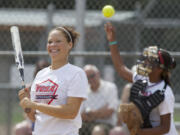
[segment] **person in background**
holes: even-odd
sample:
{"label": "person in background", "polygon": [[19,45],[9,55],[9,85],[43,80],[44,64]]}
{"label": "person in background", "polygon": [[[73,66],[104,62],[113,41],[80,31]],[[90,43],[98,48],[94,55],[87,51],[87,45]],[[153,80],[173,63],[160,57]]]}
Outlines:
{"label": "person in background", "polygon": [[100,124],[98,125],[97,125],[93,128],[92,133],[91,135],[108,135],[109,133],[109,127],[108,126],[103,124],[104,125]]}
{"label": "person in background", "polygon": [[109,135],[128,135],[126,131],[125,131],[123,127],[119,126],[116,126],[109,131]]}
{"label": "person in background", "polygon": [[13,130],[13,135],[32,135],[32,121],[27,117],[25,113],[24,114],[24,118],[26,118],[22,121],[16,124]]}
{"label": "person in background", "polygon": [[95,65],[88,64],[84,66],[84,70],[87,76],[89,85],[88,94],[88,98],[84,103],[82,115],[83,125],[80,131],[80,134],[82,135],[83,134],[83,130],[87,135],[90,135],[92,130],[93,130],[93,127],[98,124],[104,124],[110,127],[114,126],[116,123],[116,112],[118,104],[117,86],[114,83],[106,81],[102,79],[100,73],[98,69]]}
{"label": "person in background", "polygon": [[[47,46],[47,50],[51,60],[51,64],[50,66],[39,71],[36,76],[33,82],[31,87],[30,98],[26,97],[21,99],[20,104],[23,109],[28,108],[32,109],[30,113],[28,113],[29,118],[33,117],[35,113],[35,125],[33,135],[78,135],[79,128],[80,128],[82,123],[80,111],[81,113],[82,103],[87,97],[88,81],[85,72],[81,68],[76,66],[69,63],[69,56],[70,52],[75,45],[79,35],[78,33],[69,27],[61,26],[63,27],[58,27],[53,29],[49,32]],[[19,93],[19,96],[27,91],[24,90]]]}

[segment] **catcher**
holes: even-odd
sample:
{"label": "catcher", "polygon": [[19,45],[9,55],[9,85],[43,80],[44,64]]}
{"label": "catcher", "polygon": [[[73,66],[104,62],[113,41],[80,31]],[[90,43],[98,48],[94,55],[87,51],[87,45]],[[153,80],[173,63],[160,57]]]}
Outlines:
{"label": "catcher", "polygon": [[125,66],[121,57],[118,50],[117,42],[115,39],[115,33],[114,28],[111,23],[105,24],[105,29],[109,43],[111,54],[112,60],[115,67],[119,75],[126,80],[134,83],[131,89],[130,94],[130,104],[124,104],[120,105],[119,113],[119,117],[126,123],[130,133],[130,135],[178,135],[177,130],[176,132],[174,121],[173,122],[174,103],[175,99],[171,88],[170,77],[170,71],[175,68],[176,64],[174,58],[170,55],[168,51],[161,49],[156,46],[150,46],[145,48],[140,58],[137,62],[137,72],[133,73]]}

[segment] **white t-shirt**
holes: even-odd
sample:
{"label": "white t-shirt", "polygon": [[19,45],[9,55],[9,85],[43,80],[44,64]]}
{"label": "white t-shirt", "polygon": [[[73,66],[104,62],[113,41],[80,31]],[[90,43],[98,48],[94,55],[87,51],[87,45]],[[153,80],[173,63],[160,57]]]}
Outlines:
{"label": "white t-shirt", "polygon": [[[38,73],[32,85],[31,90],[31,100],[36,102],[54,105],[56,106],[66,104],[68,96],[69,97],[80,97],[86,99],[87,97],[88,82],[87,79],[85,72],[80,68],[76,66],[72,65],[68,63],[62,67],[56,70],[53,70],[48,67],[44,69],[39,72]],[[81,106],[80,109],[75,119],[62,119],[50,116],[40,112],[41,111],[37,111],[35,124],[35,128],[33,134],[34,135],[78,135],[78,131],[82,124],[82,122],[80,112],[82,108]]]}
{"label": "white t-shirt", "polygon": [[114,111],[111,117],[106,119],[97,119],[96,122],[100,122],[109,124],[113,126],[115,125],[117,120],[116,115],[116,113],[115,113],[118,106],[118,101],[117,88],[115,84],[113,83],[102,80],[100,82],[100,86],[96,92],[91,91],[89,86],[88,93],[88,99],[84,102],[83,106],[83,110],[86,111],[92,110],[96,110],[106,105],[108,105],[109,108],[114,109]]}
{"label": "white t-shirt", "polygon": [[[164,101],[163,101],[155,108],[154,108],[150,114],[150,121],[153,127],[159,126],[160,124],[160,115],[164,115],[170,113],[171,113],[171,120],[170,129],[168,133],[164,134],[165,135],[178,135],[178,134],[176,130],[173,118],[174,109],[174,105],[175,99],[171,88],[168,84],[165,91],[165,97]],[[147,80],[148,84],[147,88],[146,89],[146,94],[149,95],[153,94],[154,92],[158,90],[162,90],[164,88],[165,82],[163,80],[157,83],[151,83],[148,78],[145,77],[137,74],[138,73],[134,73],[133,78],[133,82],[134,82],[140,79],[143,80]]]}

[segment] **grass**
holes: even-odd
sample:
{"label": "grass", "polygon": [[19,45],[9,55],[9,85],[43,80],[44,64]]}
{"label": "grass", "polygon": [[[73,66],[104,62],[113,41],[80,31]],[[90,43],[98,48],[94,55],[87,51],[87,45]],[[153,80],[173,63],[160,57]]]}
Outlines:
{"label": "grass", "polygon": [[[13,125],[14,124],[15,124],[23,120],[24,119],[23,115],[23,111],[19,105],[15,103],[14,105],[13,103],[13,107],[11,111],[12,112],[7,112],[10,111],[6,109],[8,108],[4,109],[1,109],[0,112],[0,123],[1,125],[5,124],[9,121],[11,121]],[[5,108],[7,106],[0,105],[1,108]]]}
{"label": "grass", "polygon": [[[18,103],[14,103],[13,106],[13,110],[11,111],[14,111],[9,114],[13,115],[9,117],[11,117],[11,121],[13,125],[23,120],[24,118],[23,114],[23,110],[21,108]],[[6,113],[4,110],[4,109],[1,108],[0,112],[0,124],[3,125],[7,123],[8,117],[7,115],[10,113]],[[176,107],[174,114],[174,118],[175,122],[180,122],[180,108],[177,109]],[[1,106],[1,105],[0,103],[0,108]],[[2,106],[2,107],[6,107],[4,106]]]}
{"label": "grass", "polygon": [[176,109],[175,110],[174,115],[174,119],[176,122],[180,122],[180,108]]}
{"label": "grass", "polygon": [[14,111],[12,115],[12,124],[14,124],[19,122],[23,120],[24,120],[23,111],[19,106],[18,106]]}

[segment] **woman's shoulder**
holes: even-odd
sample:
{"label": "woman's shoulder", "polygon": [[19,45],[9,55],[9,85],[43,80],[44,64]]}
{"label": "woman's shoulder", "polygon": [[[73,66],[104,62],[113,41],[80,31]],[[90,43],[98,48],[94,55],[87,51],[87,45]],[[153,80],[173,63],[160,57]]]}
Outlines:
{"label": "woman's shoulder", "polygon": [[67,79],[71,81],[74,81],[72,80],[77,81],[83,82],[82,81],[82,80],[86,82],[87,82],[87,77],[84,70],[81,68],[77,66],[72,64],[68,64],[68,66],[65,74],[66,78]]}
{"label": "woman's shoulder", "polygon": [[68,64],[68,66],[67,71],[72,73],[76,73],[80,72],[85,73],[83,69],[82,68],[72,64]]}
{"label": "woman's shoulder", "polygon": [[170,97],[174,97],[173,88],[172,90],[171,86],[167,85],[166,89],[165,90],[165,95]]}
{"label": "woman's shoulder", "polygon": [[68,66],[68,67],[73,69],[76,70],[84,70],[78,66],[74,65],[69,63]]}

